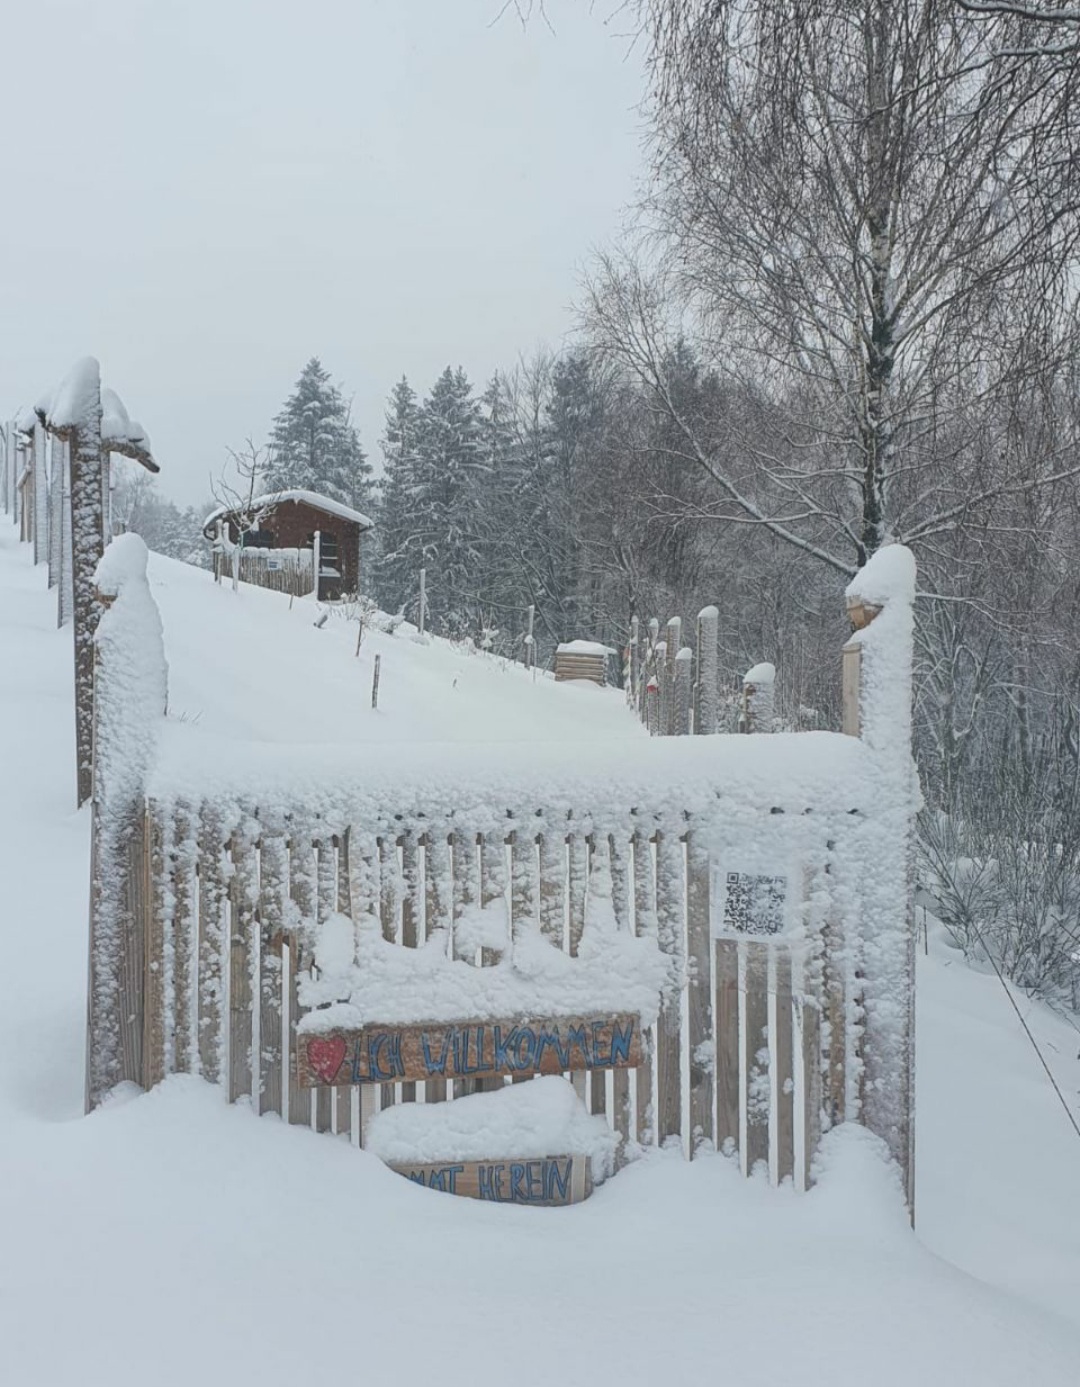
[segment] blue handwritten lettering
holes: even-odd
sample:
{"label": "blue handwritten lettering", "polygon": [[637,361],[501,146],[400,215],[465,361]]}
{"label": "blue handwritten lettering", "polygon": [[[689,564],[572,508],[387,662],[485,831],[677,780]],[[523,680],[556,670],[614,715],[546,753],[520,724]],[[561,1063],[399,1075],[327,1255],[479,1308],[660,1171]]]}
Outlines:
{"label": "blue handwritten lettering", "polygon": [[433,1056],[429,1039],[429,1032],[423,1031],[421,1039],[423,1059],[426,1071],[430,1074],[445,1074],[450,1042],[449,1034],[444,1032],[442,1038],[442,1047],[437,1059]]}
{"label": "blue handwritten lettering", "polygon": [[516,1040],[517,1034],[517,1028],[513,1026],[504,1041],[502,1029],[499,1025],[494,1025],[494,1067],[496,1071],[502,1072],[512,1067],[509,1053]]}
{"label": "blue handwritten lettering", "polygon": [[[370,1077],[379,1082],[391,1081],[404,1072],[400,1052],[401,1038],[399,1034],[380,1032],[368,1038],[368,1065]],[[388,1060],[384,1069],[380,1053],[385,1049],[389,1051]]]}
{"label": "blue handwritten lettering", "polygon": [[556,1186],[560,1197],[563,1201],[567,1201],[572,1165],[572,1158],[567,1158],[564,1165],[556,1160],[550,1160],[545,1163],[545,1197],[550,1202],[554,1202]]}
{"label": "blue handwritten lettering", "polygon": [[632,1017],[624,1027],[620,1027],[616,1021],[612,1020],[611,1055],[611,1062],[614,1066],[621,1059],[624,1063],[628,1064],[635,1023]]}
{"label": "blue handwritten lettering", "polygon": [[567,1036],[567,1051],[568,1057],[573,1046],[577,1045],[583,1057],[586,1067],[591,1067],[591,1056],[588,1048],[587,1033],[585,1027],[570,1027]]}
{"label": "blue handwritten lettering", "polygon": [[569,1049],[563,1042],[559,1029],[550,1030],[542,1030],[538,1032],[535,1062],[537,1069],[542,1068],[543,1059],[546,1050],[553,1049],[558,1057],[560,1071],[566,1069],[569,1062]]}
{"label": "blue handwritten lettering", "polygon": [[520,1027],[518,1031],[514,1049],[514,1062],[516,1069],[532,1068],[536,1050],[536,1034],[530,1027]]}

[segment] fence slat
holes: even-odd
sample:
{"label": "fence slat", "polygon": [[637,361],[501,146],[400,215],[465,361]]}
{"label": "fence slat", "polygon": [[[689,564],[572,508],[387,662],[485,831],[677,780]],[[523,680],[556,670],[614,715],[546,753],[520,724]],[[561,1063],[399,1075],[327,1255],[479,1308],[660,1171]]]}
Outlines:
{"label": "fence slat", "polygon": [[[631,845],[628,838],[612,834],[608,839],[612,884],[612,903],[619,928],[631,932],[632,928],[629,900],[629,864]],[[630,1070],[619,1068],[612,1071],[612,1123],[621,1139],[616,1156],[617,1168],[625,1163],[627,1147],[631,1132]]]}
{"label": "fence slat", "polygon": [[[383,937],[389,942],[396,942],[398,937],[398,905],[401,888],[401,873],[398,863],[396,839],[388,834],[378,839],[379,873],[379,908]],[[397,1086],[391,1082],[380,1085],[379,1107],[384,1109],[394,1104],[397,1094]]]}
{"label": "fence slat", "polygon": [[[415,949],[418,945],[420,932],[420,914],[423,906],[419,896],[418,865],[418,845],[416,835],[407,831],[402,837],[402,875],[404,891],[402,899],[402,946]],[[401,1101],[410,1102],[416,1100],[416,1083],[411,1081],[402,1083],[400,1087]]]}
{"label": "fence slat", "polygon": [[768,945],[755,941],[742,944],[743,960],[743,988],[744,1064],[743,1097],[746,1119],[745,1174],[751,1174],[759,1161],[768,1161],[769,1118],[768,1027]]}
{"label": "fence slat", "polygon": [[808,1189],[812,1183],[812,1162],[821,1138],[822,1094],[821,1038],[821,1019],[819,1010],[808,997],[804,999],[800,1009],[801,1018],[804,1103],[804,1153],[803,1188]]}
{"label": "fence slat", "polygon": [[827,1065],[825,1075],[825,1108],[830,1127],[844,1122],[846,1111],[846,1089],[847,995],[848,985],[841,922],[834,916],[826,921],[824,932],[824,962],[825,1018],[828,1024]]}
{"label": "fence slat", "polygon": [[773,950],[775,1009],[776,1018],[771,1047],[774,1063],[774,1101],[776,1105],[776,1177],[778,1183],[793,1177],[795,1165],[794,1138],[794,1068],[792,1026],[791,955],[788,947],[777,945]]}
{"label": "fence slat", "polygon": [[[635,933],[640,936],[656,936],[655,881],[652,844],[644,831],[636,830],[633,836],[633,880]],[[654,1106],[653,1063],[656,1046],[656,1035],[654,1027],[649,1034],[649,1053],[645,1061],[635,1072],[635,1133],[637,1142],[642,1145],[652,1144],[655,1140],[656,1127]]]}
{"label": "fence slat", "polygon": [[223,829],[220,811],[211,804],[203,804],[200,813],[198,846],[199,860],[198,1039],[201,1074],[211,1083],[220,1083],[222,1062],[222,1029],[225,886],[223,870]]}
{"label": "fence slat", "polygon": [[166,1077],[166,1007],[164,885],[166,865],[162,825],[156,812],[148,805],[145,812],[145,836],[144,869],[147,875],[143,898],[147,908],[147,920],[145,958],[143,1057],[143,1087],[148,1089]]}
{"label": "fence slat", "polygon": [[289,845],[289,884],[292,907],[290,911],[291,923],[287,959],[289,971],[288,989],[289,1007],[289,1089],[288,1120],[291,1125],[311,1125],[313,1104],[312,1091],[300,1086],[297,1064],[297,1024],[301,1015],[298,992],[300,973],[308,971],[310,963],[309,937],[315,918],[315,872],[310,825],[296,821],[292,826]]}
{"label": "fence slat", "polygon": [[681,989],[683,981],[683,953],[685,857],[683,844],[675,833],[657,832],[657,914],[658,940],[661,950],[668,956],[670,968],[669,981],[662,998],[658,1025],[657,1046],[657,1140],[662,1145],[670,1138],[681,1139],[682,1128],[681,1029]]}
{"label": "fence slat", "polygon": [[[448,930],[452,922],[452,905],[453,885],[451,871],[451,860],[446,825],[439,825],[426,835],[424,843],[425,888],[424,937],[428,939],[439,930]],[[426,1080],[424,1091],[425,1102],[440,1102],[445,1100],[447,1093],[447,1081],[443,1079]]]}
{"label": "fence slat", "polygon": [[229,1076],[228,1093],[230,1102],[252,1093],[252,1019],[253,997],[252,976],[254,920],[258,888],[254,842],[246,830],[238,830],[232,835],[230,849],[233,867],[229,896],[230,913],[229,984]]}
{"label": "fence slat", "polygon": [[476,904],[479,895],[477,853],[477,842],[475,834],[455,828],[452,838],[452,880],[454,933],[453,950],[454,958],[475,963],[475,951],[462,945],[456,926],[466,911]]}
{"label": "fence slat", "polygon": [[534,929],[537,922],[538,897],[536,828],[526,819],[511,835],[511,907],[512,937],[516,940],[522,932]]}
{"label": "fence slat", "polygon": [[[587,837],[571,819],[568,846],[569,859],[568,870],[569,915],[568,921],[569,951],[572,956],[577,955],[585,924],[585,919],[589,862],[589,846]],[[579,1098],[585,1100],[588,1084],[586,1072],[576,1071],[570,1075],[571,1082]]]}
{"label": "fence slat", "polygon": [[[508,890],[505,841],[502,834],[498,831],[486,833],[482,838],[480,849],[480,902],[484,908],[500,903],[506,910]],[[460,1092],[474,1092],[493,1091],[503,1086],[502,1078],[498,1077],[483,1077],[472,1081],[468,1089],[463,1088]],[[489,966],[495,963],[501,955],[500,951],[484,948],[481,952],[481,966]],[[510,938],[508,932],[503,950],[510,949]],[[455,1095],[460,1094],[455,1081]]]}
{"label": "fence slat", "polygon": [[557,947],[566,948],[566,836],[564,831],[548,826],[543,833],[540,844],[540,868],[539,901],[540,928],[545,938]]}
{"label": "fence slat", "polygon": [[733,940],[717,940],[715,952],[716,977],[715,1034],[717,1102],[716,1146],[721,1151],[737,1151],[740,1144],[739,962],[738,944]]}
{"label": "fence slat", "polygon": [[[316,869],[316,919],[320,927],[336,910],[338,874],[336,850],[332,836],[323,834],[314,844]],[[338,1099],[336,1091],[324,1085],[316,1088],[314,1123],[316,1130],[322,1132],[343,1130],[337,1126],[338,1114]],[[348,1110],[343,1103],[341,1115],[342,1119]]]}
{"label": "fence slat", "polygon": [[259,1055],[258,1112],[282,1113],[283,1083],[282,1027],[284,970],[282,956],[288,886],[288,844],[282,834],[263,832],[260,853],[259,954]]}
{"label": "fence slat", "polygon": [[708,852],[695,833],[690,832],[687,841],[687,899],[689,1068],[690,1154],[713,1147],[713,1111],[715,1059],[711,973],[710,868]]}
{"label": "fence slat", "polygon": [[195,993],[192,964],[195,947],[195,899],[196,895],[195,868],[197,853],[190,805],[182,802],[176,807],[173,826],[174,861],[173,872],[173,918],[172,941],[173,961],[174,1067],[177,1072],[190,1073],[196,1065],[195,1042]]}

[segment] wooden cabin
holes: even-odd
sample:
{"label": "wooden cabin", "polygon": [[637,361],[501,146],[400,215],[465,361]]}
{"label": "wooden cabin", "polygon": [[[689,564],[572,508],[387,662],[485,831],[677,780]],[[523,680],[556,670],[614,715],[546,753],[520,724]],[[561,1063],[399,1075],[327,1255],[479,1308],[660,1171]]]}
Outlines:
{"label": "wooden cabin", "polygon": [[[214,510],[204,521],[203,534],[214,544],[220,535],[229,551],[240,543],[241,579],[302,596],[314,588],[316,555],[318,560],[317,599],[328,602],[359,591],[362,538],[374,522],[362,513],[334,499],[300,488],[258,496],[249,505]],[[252,512],[256,518],[254,528],[244,528]]]}

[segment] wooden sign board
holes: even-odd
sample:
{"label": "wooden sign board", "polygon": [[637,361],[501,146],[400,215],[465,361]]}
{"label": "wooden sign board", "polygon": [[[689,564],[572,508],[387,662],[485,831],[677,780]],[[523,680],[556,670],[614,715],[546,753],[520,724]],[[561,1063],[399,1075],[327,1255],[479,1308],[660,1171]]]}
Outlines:
{"label": "wooden sign board", "polygon": [[452,1194],[486,1201],[525,1204],[540,1207],[554,1207],[578,1203],[590,1196],[592,1188],[588,1157],[581,1154],[522,1159],[469,1161],[450,1163],[422,1164],[389,1163],[389,1168],[418,1184]]}
{"label": "wooden sign board", "polygon": [[582,1069],[631,1068],[642,1064],[645,1056],[639,1015],[624,1014],[547,1020],[478,1021],[391,1026],[375,1024],[358,1029],[299,1034],[297,1041],[298,1082],[304,1087],[441,1080],[483,1076],[554,1074]]}

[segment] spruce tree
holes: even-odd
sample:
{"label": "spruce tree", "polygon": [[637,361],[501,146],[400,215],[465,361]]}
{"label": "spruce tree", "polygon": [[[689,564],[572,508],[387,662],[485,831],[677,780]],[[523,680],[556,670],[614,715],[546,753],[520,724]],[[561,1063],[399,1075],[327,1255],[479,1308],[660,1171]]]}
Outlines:
{"label": "spruce tree", "polygon": [[427,572],[427,590],[435,628],[452,635],[463,635],[475,628],[479,607],[475,577],[479,552],[478,518],[484,499],[481,493],[480,410],[463,369],[446,368],[421,406],[419,417],[417,469],[412,501],[412,519]]}
{"label": "spruce tree", "polygon": [[316,356],[307,362],[289,399],[273,422],[270,440],[271,460],[266,479],[271,491],[299,488],[314,491],[362,510],[370,504],[371,468],[350,418],[350,408]]}
{"label": "spruce tree", "polygon": [[422,545],[413,523],[413,504],[417,481],[419,413],[415,393],[404,375],[391,392],[385,419],[385,429],[380,444],[384,459],[384,476],[381,483],[376,536],[380,548],[375,570],[375,592],[381,607],[390,612],[400,611],[415,595],[418,571],[422,564]]}

